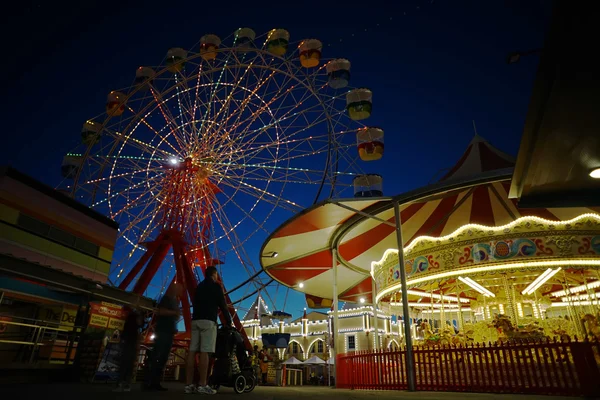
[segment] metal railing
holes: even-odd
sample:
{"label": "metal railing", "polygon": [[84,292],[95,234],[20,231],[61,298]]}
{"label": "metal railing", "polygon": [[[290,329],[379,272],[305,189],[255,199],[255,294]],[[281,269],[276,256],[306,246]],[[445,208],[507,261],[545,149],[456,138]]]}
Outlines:
{"label": "metal railing", "polygon": [[0,364],[10,363],[14,365],[19,364],[31,365],[42,363],[71,365],[74,359],[80,334],[82,330],[80,326],[72,326],[50,321],[11,316],[9,318],[5,317],[0,321],[4,328],[0,335]]}

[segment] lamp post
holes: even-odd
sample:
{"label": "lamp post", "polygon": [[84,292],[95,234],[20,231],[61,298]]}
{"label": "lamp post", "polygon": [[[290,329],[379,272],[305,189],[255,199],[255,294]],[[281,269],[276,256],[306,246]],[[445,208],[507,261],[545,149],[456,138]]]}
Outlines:
{"label": "lamp post", "polygon": [[333,315],[333,326],[331,330],[333,349],[333,369],[334,383],[337,388],[337,370],[337,360],[338,330],[338,304],[337,271],[337,249],[333,247],[332,252],[333,283]]}
{"label": "lamp post", "polygon": [[406,275],[404,259],[403,244],[401,225],[401,220],[400,209],[398,201],[394,201],[395,226],[398,250],[398,257],[401,285],[402,306],[404,325],[404,332],[406,344],[406,357],[407,375],[408,391],[416,391],[414,367],[414,360],[412,344],[412,340],[410,322],[410,313],[408,303],[408,297],[406,281]]}

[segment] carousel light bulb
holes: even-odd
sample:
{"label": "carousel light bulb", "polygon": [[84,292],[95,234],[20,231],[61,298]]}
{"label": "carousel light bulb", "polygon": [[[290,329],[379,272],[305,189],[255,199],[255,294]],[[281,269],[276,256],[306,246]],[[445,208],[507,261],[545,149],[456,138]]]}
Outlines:
{"label": "carousel light bulb", "polygon": [[591,170],[589,174],[590,176],[591,177],[595,179],[600,179],[600,168],[596,168],[592,170]]}
{"label": "carousel light bulb", "polygon": [[522,291],[522,294],[527,295],[533,294],[537,290],[553,276],[561,270],[560,266],[559,268],[553,270],[549,268],[531,283],[526,289]]}
{"label": "carousel light bulb", "polygon": [[479,284],[470,278],[468,277],[463,277],[459,276],[458,279],[462,282],[466,284],[478,292],[482,294],[487,297],[495,297],[495,294],[490,291]]}
{"label": "carousel light bulb", "polygon": [[304,282],[303,284],[302,282],[298,284],[298,286],[299,288],[303,288],[304,286]]}
{"label": "carousel light bulb", "polygon": [[151,340],[154,340],[155,339],[155,335],[153,333],[150,337]]}
{"label": "carousel light bulb", "polygon": [[360,301],[361,304],[364,304],[365,302],[365,298],[363,297],[361,297],[359,301]]}
{"label": "carousel light bulb", "polygon": [[178,164],[178,160],[176,158],[172,158],[168,161],[173,165],[174,165]]}

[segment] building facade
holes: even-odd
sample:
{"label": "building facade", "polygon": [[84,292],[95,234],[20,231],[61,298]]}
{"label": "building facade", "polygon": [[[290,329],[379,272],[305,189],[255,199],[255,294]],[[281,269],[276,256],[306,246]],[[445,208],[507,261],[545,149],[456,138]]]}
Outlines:
{"label": "building facade", "polygon": [[17,258],[45,265],[102,283],[107,282],[112,256],[118,232],[118,223],[96,212],[65,195],[9,167],[4,167],[1,172],[0,181],[0,222],[2,226],[0,233],[0,253],[9,254]]}
{"label": "building facade", "polygon": [[336,330],[333,326],[333,315],[331,311],[324,313],[315,311],[309,312],[305,311],[303,317],[287,322],[270,319],[268,308],[260,296],[254,303],[243,319],[242,323],[251,343],[262,348],[262,334],[283,333],[290,333],[290,339],[289,346],[285,349],[269,349],[270,354],[276,355],[281,361],[293,357],[303,361],[316,356],[326,361],[334,355],[331,345],[337,346],[337,353],[346,353],[355,351],[370,350],[376,348],[376,324],[379,338],[379,348],[396,348],[400,345],[402,332],[401,323],[396,323],[390,315],[379,309],[376,323],[372,305],[359,306],[348,303],[341,307],[338,314],[338,325],[335,342],[331,340],[331,332]]}

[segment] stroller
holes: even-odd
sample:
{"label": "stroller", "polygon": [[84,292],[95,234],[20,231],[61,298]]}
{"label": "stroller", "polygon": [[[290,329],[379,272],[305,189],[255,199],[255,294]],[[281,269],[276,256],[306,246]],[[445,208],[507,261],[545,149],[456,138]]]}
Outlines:
{"label": "stroller", "polygon": [[238,331],[232,328],[223,327],[218,330],[217,337],[215,359],[212,372],[208,382],[211,387],[216,390],[221,386],[232,387],[237,395],[246,392],[251,392],[255,388],[257,380],[244,347],[243,339]]}

